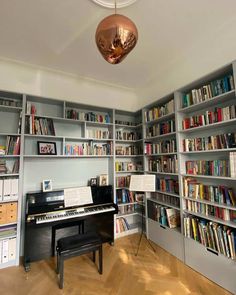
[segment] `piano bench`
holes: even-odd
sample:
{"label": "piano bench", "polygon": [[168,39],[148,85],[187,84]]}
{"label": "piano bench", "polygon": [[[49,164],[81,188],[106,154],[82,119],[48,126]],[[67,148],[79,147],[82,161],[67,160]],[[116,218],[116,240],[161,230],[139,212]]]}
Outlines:
{"label": "piano bench", "polygon": [[98,270],[101,275],[103,271],[103,266],[102,245],[102,241],[98,234],[92,233],[88,234],[84,234],[71,236],[62,238],[58,240],[56,249],[57,251],[57,268],[56,270],[59,275],[59,288],[62,289],[64,284],[64,260],[77,256],[92,252],[93,252],[93,261],[95,264],[96,256],[96,251],[100,252],[99,253],[99,266]]}
{"label": "piano bench", "polygon": [[70,227],[78,226],[78,234],[83,234],[84,232],[84,220],[74,221],[66,222],[52,226],[51,247],[52,252],[52,256],[55,256],[55,247],[56,235],[56,231],[62,229]]}

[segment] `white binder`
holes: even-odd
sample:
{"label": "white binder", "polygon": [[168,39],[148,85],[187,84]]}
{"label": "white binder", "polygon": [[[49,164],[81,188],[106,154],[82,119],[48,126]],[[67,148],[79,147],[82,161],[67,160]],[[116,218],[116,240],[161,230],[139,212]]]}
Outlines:
{"label": "white binder", "polygon": [[11,238],[10,240],[9,238],[8,247],[8,259],[9,261],[14,260],[15,260],[16,256],[16,238]]}
{"label": "white binder", "polygon": [[8,261],[8,249],[9,241],[10,240],[6,239],[2,241],[2,263],[7,263]]}
{"label": "white binder", "polygon": [[3,200],[10,200],[11,196],[11,179],[4,179],[3,188]]}
{"label": "white binder", "polygon": [[3,199],[3,179],[0,179],[0,201],[4,200]]}
{"label": "white binder", "polygon": [[18,186],[19,182],[17,178],[13,179],[11,179],[11,199],[14,200],[18,199]]}

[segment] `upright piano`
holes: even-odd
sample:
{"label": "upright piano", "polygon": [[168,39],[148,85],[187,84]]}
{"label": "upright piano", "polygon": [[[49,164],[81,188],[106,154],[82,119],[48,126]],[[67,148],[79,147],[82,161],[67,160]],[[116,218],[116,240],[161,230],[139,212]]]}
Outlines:
{"label": "upright piano", "polygon": [[92,193],[93,203],[91,204],[75,207],[64,207],[64,190],[48,192],[27,193],[26,198],[25,232],[24,245],[24,267],[27,272],[30,268],[30,262],[48,258],[53,255],[55,244],[55,229],[59,229],[57,232],[57,238],[78,233],[78,226],[83,225],[83,231],[86,232],[94,231],[100,234],[103,242],[114,243],[114,214],[117,214],[118,210],[117,206],[113,201],[113,195],[112,186],[92,186],[91,189]]}

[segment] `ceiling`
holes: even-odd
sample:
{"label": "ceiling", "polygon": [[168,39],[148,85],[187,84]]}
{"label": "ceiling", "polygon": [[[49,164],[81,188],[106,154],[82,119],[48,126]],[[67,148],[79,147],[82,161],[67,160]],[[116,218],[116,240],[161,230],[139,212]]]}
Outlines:
{"label": "ceiling", "polygon": [[[135,48],[121,64],[115,65],[108,64],[101,56],[95,45],[95,33],[97,24],[106,16],[114,11],[97,5],[91,0],[39,0],[35,1],[29,0],[0,0],[0,57],[23,62],[88,78],[110,84],[137,90],[158,83],[165,83],[159,79],[165,74],[165,78],[171,76],[172,69],[183,63],[190,68],[185,62],[192,62],[191,67],[199,67],[199,57],[195,58],[198,53],[205,55],[203,59],[205,63],[217,50],[217,56],[222,56],[230,48],[236,48],[235,34],[236,24],[236,0],[230,0],[139,0],[130,6],[118,9],[118,13],[126,15],[134,21],[139,31],[139,41]],[[224,41],[227,35],[227,43]]]}

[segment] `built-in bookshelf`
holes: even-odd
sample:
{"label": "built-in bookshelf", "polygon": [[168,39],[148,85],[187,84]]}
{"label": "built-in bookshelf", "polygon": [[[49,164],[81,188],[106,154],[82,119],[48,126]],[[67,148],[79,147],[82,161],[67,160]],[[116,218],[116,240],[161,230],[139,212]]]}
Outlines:
{"label": "built-in bookshelf", "polygon": [[[185,263],[232,292],[236,293],[236,287],[232,273],[235,268],[236,214],[235,192],[236,186],[236,180],[234,172],[235,160],[234,156],[235,142],[235,116],[236,105],[234,75],[233,65],[231,64],[181,89],[175,93],[178,120],[176,127],[178,143],[180,168],[180,198],[182,209],[184,245],[185,253]],[[227,273],[227,279],[223,280],[219,277],[222,272]]]}
{"label": "built-in bookshelf", "polygon": [[115,167],[115,191],[116,201],[118,205],[119,211],[116,217],[115,227],[116,237],[121,237],[129,234],[136,233],[140,230],[141,221],[140,206],[137,201],[138,193],[129,191],[130,178],[132,174],[142,174],[144,170],[143,161],[143,135],[142,115],[141,111],[134,113],[119,111],[115,111]]}
{"label": "built-in bookshelf", "polygon": [[20,226],[21,224],[20,219],[21,213],[22,193],[20,183],[22,175],[22,152],[21,148],[22,134],[22,127],[23,95],[14,93],[15,94],[0,91],[0,96],[0,250],[0,268],[3,268],[19,264],[19,253],[21,230]]}

